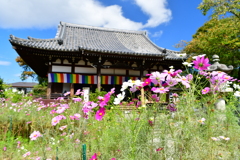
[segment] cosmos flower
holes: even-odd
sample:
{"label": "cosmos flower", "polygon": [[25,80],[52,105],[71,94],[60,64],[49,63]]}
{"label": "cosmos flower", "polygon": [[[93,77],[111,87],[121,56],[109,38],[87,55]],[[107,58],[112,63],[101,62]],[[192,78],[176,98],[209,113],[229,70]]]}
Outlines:
{"label": "cosmos flower", "polygon": [[99,121],[101,121],[103,117],[105,114],[105,108],[100,108],[96,113],[95,115],[95,119]]}
{"label": "cosmos flower", "polygon": [[193,60],[194,66],[194,68],[200,70],[207,70],[207,67],[210,66],[209,61],[209,59],[208,58],[204,58],[204,56],[200,57],[199,55],[194,62]]}
{"label": "cosmos flower", "polygon": [[194,63],[184,62],[182,64],[189,67],[192,67],[192,64]]}
{"label": "cosmos flower", "polygon": [[231,139],[229,137],[219,136],[219,138],[220,138],[227,141]]}
{"label": "cosmos flower", "polygon": [[34,131],[30,136],[31,141],[32,140],[36,140],[38,137],[42,137],[41,133],[38,131]]}
{"label": "cosmos flower", "polygon": [[207,94],[210,90],[210,88],[208,87],[206,87],[202,90],[202,94]]}
{"label": "cosmos flower", "polygon": [[154,86],[151,90],[155,93],[165,93],[169,91],[169,88],[159,87],[161,88],[155,87]]}
{"label": "cosmos flower", "polygon": [[219,141],[220,139],[215,137],[211,137],[211,139],[215,141]]}
{"label": "cosmos flower", "polygon": [[73,115],[75,116],[70,116],[70,119],[73,120],[81,120],[79,118],[82,116],[78,113],[77,113],[75,114]]}
{"label": "cosmos flower", "polygon": [[88,160],[97,160],[97,154],[95,152],[94,154],[91,158],[91,159]]}
{"label": "cosmos flower", "polygon": [[203,122],[207,119],[203,118],[200,120],[198,120],[199,123],[204,124],[206,124]]}
{"label": "cosmos flower", "polygon": [[63,130],[68,126],[66,125],[64,126],[62,126],[58,129]]}
{"label": "cosmos flower", "polygon": [[149,78],[147,78],[143,83],[143,84],[141,85],[146,86],[151,84],[151,79]]}
{"label": "cosmos flower", "polygon": [[124,99],[125,95],[125,92],[121,92],[123,93],[118,94],[116,98],[115,98],[113,103],[116,105],[116,104],[120,104],[120,102]]}
{"label": "cosmos flower", "polygon": [[238,91],[237,91],[233,94],[235,95],[233,96],[240,97],[240,92]]}
{"label": "cosmos flower", "polygon": [[25,157],[26,157],[30,155],[32,153],[30,151],[26,153],[22,156]]}

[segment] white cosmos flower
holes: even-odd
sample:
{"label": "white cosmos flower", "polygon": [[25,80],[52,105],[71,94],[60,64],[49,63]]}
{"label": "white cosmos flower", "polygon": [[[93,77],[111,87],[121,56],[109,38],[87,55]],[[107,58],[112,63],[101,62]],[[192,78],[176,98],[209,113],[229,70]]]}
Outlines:
{"label": "white cosmos flower", "polygon": [[201,54],[203,55],[193,56],[192,59],[196,59],[197,57],[201,57],[199,58],[206,56],[206,54]]}
{"label": "white cosmos flower", "polygon": [[237,91],[233,94],[235,95],[233,96],[240,97],[240,92],[238,91]]}
{"label": "white cosmos flower", "polygon": [[124,98],[125,96],[125,92],[121,92],[123,93],[118,94],[116,98],[115,98],[113,103],[116,104],[120,104],[120,103]]}
{"label": "white cosmos flower", "polygon": [[123,82],[122,86],[121,91],[123,91],[129,87],[129,82]]}
{"label": "white cosmos flower", "polygon": [[192,67],[192,64],[194,63],[184,62],[182,64],[189,67]]}

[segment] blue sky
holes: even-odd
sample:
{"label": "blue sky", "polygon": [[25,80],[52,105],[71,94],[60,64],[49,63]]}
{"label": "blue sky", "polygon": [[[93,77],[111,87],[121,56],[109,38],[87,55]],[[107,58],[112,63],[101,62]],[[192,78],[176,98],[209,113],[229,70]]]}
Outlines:
{"label": "blue sky", "polygon": [[[12,47],[9,41],[9,37],[11,34],[17,37],[26,38],[29,36],[35,38],[55,38],[57,27],[60,21],[85,25],[97,26],[111,28],[134,30],[146,30],[150,39],[158,46],[169,49],[179,51],[180,49],[173,46],[182,40],[190,41],[196,30],[209,20],[209,16],[203,16],[200,10],[196,9],[201,2],[201,0],[97,0],[40,0],[42,1],[36,0],[12,0],[10,1],[6,0],[1,2],[0,9],[0,44],[1,48],[0,53],[0,77],[4,79],[4,82],[9,83],[21,81],[19,77],[22,70],[15,61],[15,59],[18,55]],[[30,83],[33,79],[28,79]]]}

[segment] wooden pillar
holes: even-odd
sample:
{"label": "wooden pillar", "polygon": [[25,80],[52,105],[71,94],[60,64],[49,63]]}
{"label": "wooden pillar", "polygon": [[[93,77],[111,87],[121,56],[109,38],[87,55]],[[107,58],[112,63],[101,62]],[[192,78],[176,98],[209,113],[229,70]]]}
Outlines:
{"label": "wooden pillar", "polygon": [[70,86],[70,95],[71,97],[74,96],[74,83],[71,83]]}
{"label": "wooden pillar", "polygon": [[50,82],[48,83],[47,92],[47,96],[46,94],[47,98],[47,99],[51,99],[51,91],[52,83]]}
{"label": "wooden pillar", "polygon": [[98,91],[101,91],[101,67],[99,64],[97,67],[97,87]]}
{"label": "wooden pillar", "polygon": [[[142,86],[141,91],[141,106],[145,107],[145,96],[144,89]],[[141,81],[144,81],[143,76],[143,69],[140,69],[140,75]]]}

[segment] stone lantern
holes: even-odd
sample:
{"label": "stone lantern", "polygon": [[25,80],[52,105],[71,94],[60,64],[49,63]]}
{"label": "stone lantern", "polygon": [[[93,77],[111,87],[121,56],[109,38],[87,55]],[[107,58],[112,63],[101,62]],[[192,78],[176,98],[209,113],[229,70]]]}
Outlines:
{"label": "stone lantern", "polygon": [[[220,64],[219,62],[220,60],[218,55],[213,55],[213,58],[212,56],[214,63],[210,66],[208,67],[207,71],[211,72],[214,71],[219,71],[224,72],[228,74],[233,70],[233,66],[231,65],[227,67],[225,64]],[[221,111],[225,111],[226,109],[226,103],[224,99],[222,98],[221,98],[217,100],[215,104],[215,108]],[[223,84],[221,87],[220,91],[223,92],[232,92],[232,90],[227,90],[226,87],[227,84]],[[224,120],[226,117],[224,113],[221,116],[220,114],[219,120]]]}
{"label": "stone lantern", "polygon": [[225,64],[220,64],[219,62],[220,60],[218,55],[213,55],[213,58],[212,56],[214,63],[210,66],[209,66],[207,71],[221,71],[229,74],[233,69],[233,66],[231,65],[227,67]]}

